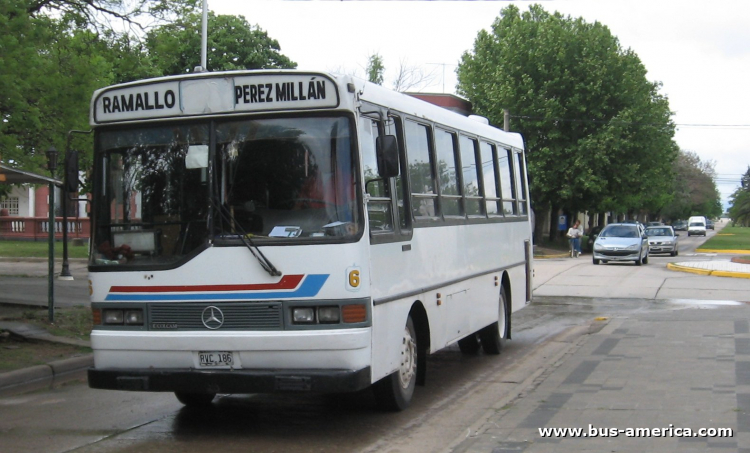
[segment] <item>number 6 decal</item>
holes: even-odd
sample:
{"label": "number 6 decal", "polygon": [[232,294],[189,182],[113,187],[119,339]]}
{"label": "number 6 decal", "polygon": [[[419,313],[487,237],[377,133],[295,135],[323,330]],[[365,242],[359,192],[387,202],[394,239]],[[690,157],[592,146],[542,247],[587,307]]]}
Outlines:
{"label": "number 6 decal", "polygon": [[354,266],[356,267],[350,267],[346,269],[347,276],[346,278],[347,282],[346,286],[348,291],[359,291],[361,284],[361,268]]}

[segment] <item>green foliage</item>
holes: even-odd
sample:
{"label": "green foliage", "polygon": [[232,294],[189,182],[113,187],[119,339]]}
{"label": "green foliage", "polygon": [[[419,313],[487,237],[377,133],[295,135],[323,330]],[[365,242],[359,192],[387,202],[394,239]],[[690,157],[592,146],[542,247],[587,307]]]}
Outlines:
{"label": "green foliage", "polygon": [[623,49],[606,26],[547,12],[539,5],[532,5],[525,14],[511,4],[502,10],[489,32],[482,30],[475,41],[473,50],[464,54],[458,68],[459,92],[470,100],[478,114],[488,117],[493,124],[503,124],[503,108],[511,111],[515,130],[522,130],[526,142],[532,198],[537,206],[556,206],[572,212],[581,211],[599,212],[610,211],[624,212],[646,208],[657,209],[669,202],[671,164],[677,154],[677,147],[673,140],[674,130],[667,99],[659,93],[660,84],[646,81],[646,70],[634,52]]}
{"label": "green foliage", "polygon": [[369,57],[367,66],[366,70],[367,76],[369,81],[378,85],[382,85],[384,78],[384,64],[383,59],[380,55],[376,53]]}
{"label": "green foliage", "polygon": [[0,9],[0,22],[7,24],[11,32],[0,36],[0,54],[3,60],[0,66],[0,83],[4,88],[0,104],[0,152],[6,164],[41,173],[46,162],[45,151],[52,145],[61,151],[65,149],[66,131],[73,129],[88,129],[88,108],[93,90],[109,82],[111,71],[106,59],[98,51],[98,38],[91,32],[85,29],[76,29],[70,24],[43,16],[35,17],[24,14],[23,10],[5,3]]}
{"label": "green foliage", "polygon": [[[296,63],[280,53],[279,43],[257,26],[251,26],[243,16],[216,15],[208,13],[208,42],[207,65],[210,70],[215,71],[274,68],[283,69],[296,69]],[[147,36],[146,43],[148,53],[163,75],[171,75],[188,73],[201,64],[201,14],[190,14],[184,18],[152,30]]]}
{"label": "green foliage", "polygon": [[729,210],[730,217],[735,225],[743,226],[745,227],[750,226],[750,165],[742,178],[743,186],[739,188],[731,195],[731,206]]}

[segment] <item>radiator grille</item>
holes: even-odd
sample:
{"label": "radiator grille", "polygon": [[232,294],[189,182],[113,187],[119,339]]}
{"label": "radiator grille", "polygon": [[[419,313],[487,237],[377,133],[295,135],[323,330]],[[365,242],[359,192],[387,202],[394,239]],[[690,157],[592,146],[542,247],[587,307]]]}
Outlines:
{"label": "radiator grille", "polygon": [[277,302],[238,303],[216,303],[212,304],[204,303],[170,303],[150,304],[148,309],[149,315],[149,330],[209,330],[202,322],[202,315],[205,309],[211,306],[219,308],[223,314],[224,321],[219,330],[233,329],[238,330],[277,330],[283,328],[282,304]]}

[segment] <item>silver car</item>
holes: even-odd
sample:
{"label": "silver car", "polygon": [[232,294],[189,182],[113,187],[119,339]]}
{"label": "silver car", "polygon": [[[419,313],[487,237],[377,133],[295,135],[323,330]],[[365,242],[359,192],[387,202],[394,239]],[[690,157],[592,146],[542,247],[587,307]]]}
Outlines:
{"label": "silver car", "polygon": [[671,226],[655,226],[646,228],[646,235],[648,236],[649,248],[649,253],[668,253],[672,256],[678,255],[678,235]]}
{"label": "silver car", "polygon": [[601,262],[606,263],[609,261],[634,261],[636,265],[648,264],[649,244],[643,225],[639,223],[614,223],[606,226],[598,236],[593,245],[593,264],[597,265]]}

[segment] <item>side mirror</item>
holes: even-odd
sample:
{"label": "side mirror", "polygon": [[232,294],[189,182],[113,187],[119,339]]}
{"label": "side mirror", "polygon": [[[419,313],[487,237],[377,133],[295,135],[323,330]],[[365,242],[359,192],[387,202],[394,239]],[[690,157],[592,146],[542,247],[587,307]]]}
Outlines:
{"label": "side mirror", "polygon": [[378,171],[379,175],[384,178],[388,178],[398,176],[399,172],[399,164],[398,145],[396,137],[392,135],[385,135],[376,137],[376,147]]}

